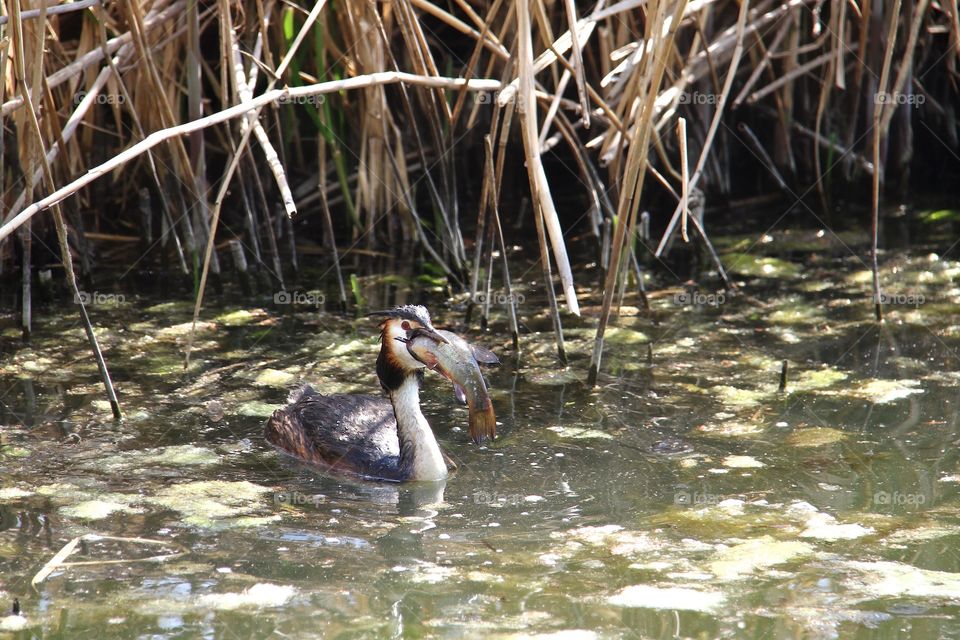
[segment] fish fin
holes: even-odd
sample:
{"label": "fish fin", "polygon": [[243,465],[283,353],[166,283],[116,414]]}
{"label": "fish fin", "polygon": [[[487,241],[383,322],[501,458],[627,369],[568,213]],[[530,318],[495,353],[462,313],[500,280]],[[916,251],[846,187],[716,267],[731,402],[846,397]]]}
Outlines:
{"label": "fish fin", "polygon": [[451,472],[457,470],[458,466],[454,460],[445,452],[441,450],[441,453],[445,463],[448,471]]}
{"label": "fish fin", "polygon": [[470,436],[476,444],[481,444],[487,439],[493,440],[496,436],[496,419],[492,404],[489,404],[485,409],[471,410],[469,413],[469,430]]}
{"label": "fish fin", "polygon": [[476,361],[481,364],[493,365],[500,364],[500,360],[496,354],[487,348],[474,344],[470,344],[470,349],[473,356]]}
{"label": "fish fin", "polygon": [[465,390],[459,384],[453,383],[455,397],[459,402],[463,404],[467,404],[467,398]]}

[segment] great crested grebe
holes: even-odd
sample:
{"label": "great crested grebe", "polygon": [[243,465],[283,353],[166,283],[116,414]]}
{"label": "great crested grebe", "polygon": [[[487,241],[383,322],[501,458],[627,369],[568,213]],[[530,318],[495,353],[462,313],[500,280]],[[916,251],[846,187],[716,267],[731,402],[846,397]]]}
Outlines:
{"label": "great crested grebe", "polygon": [[[373,314],[385,316],[381,326],[381,345],[376,369],[379,380],[388,397],[344,394],[322,395],[307,384],[292,392],[287,407],[276,410],[266,424],[265,437],[270,443],[291,455],[334,472],[393,482],[443,480],[455,466],[442,452],[432,431],[420,408],[419,390],[425,366],[406,346],[413,337],[421,347],[425,337],[439,344],[447,344],[447,339],[435,330],[426,308],[407,304],[390,311]],[[455,385],[463,386],[471,381],[451,379]],[[494,422],[486,433],[493,436]]]}

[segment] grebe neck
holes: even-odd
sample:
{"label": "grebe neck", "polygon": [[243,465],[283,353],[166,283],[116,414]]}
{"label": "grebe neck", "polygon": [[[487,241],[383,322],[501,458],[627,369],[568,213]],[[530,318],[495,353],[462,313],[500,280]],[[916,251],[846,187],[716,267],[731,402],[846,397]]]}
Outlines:
{"label": "grebe neck", "polygon": [[397,425],[397,432],[400,448],[400,458],[399,465],[411,480],[440,480],[447,477],[447,466],[433,432],[421,410],[419,396],[419,377],[415,375],[408,375],[399,386],[389,392],[391,402],[393,406]]}

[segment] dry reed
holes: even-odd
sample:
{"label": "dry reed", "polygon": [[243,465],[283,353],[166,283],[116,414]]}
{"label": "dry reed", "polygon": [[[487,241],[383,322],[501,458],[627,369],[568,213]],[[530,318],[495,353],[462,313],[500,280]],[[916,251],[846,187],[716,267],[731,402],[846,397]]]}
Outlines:
{"label": "dry reed", "polygon": [[[684,242],[690,224],[726,278],[699,215],[688,214],[688,200],[728,191],[733,177],[723,158],[735,151],[757,159],[774,188],[793,198],[795,184],[815,186],[822,209],[831,205],[824,178],[839,161],[824,166],[821,154],[841,157],[846,182],[872,182],[873,269],[877,271],[876,228],[886,181],[902,178],[911,157],[885,162],[890,135],[911,135],[910,117],[936,119],[935,110],[904,114],[922,96],[935,106],[956,101],[953,83],[921,83],[917,69],[948,76],[960,54],[960,25],[956,2],[870,3],[840,0],[630,0],[593,2],[422,0],[293,3],[270,0],[200,4],[193,0],[90,0],[51,6],[19,0],[0,21],[5,51],[1,101],[7,141],[17,141],[16,155],[0,147],[5,194],[0,215],[0,268],[21,266],[23,327],[29,333],[32,237],[54,223],[68,282],[73,278],[68,231],[84,243],[136,232],[197,277],[196,319],[209,272],[218,273],[221,250],[243,265],[248,256],[282,286],[285,255],[291,268],[299,267],[292,219],[315,210],[337,278],[341,306],[347,302],[336,239],[372,249],[414,240],[454,285],[476,292],[493,287],[494,253],[500,251],[503,287],[512,290],[499,205],[519,194],[503,192],[504,175],[517,166],[505,149],[522,144],[531,209],[521,213],[536,238],[561,361],[566,359],[554,269],[567,312],[579,315],[580,305],[567,234],[578,218],[558,204],[544,157],[549,151],[569,160],[583,184],[590,235],[604,271],[601,309],[588,379],[597,381],[605,330],[620,303],[629,274],[639,274],[641,203],[666,197],[674,209],[654,253],[664,255],[679,223]],[[481,197],[471,209],[464,205],[463,155],[470,153],[482,169]],[[101,178],[116,183],[117,204],[141,202],[108,216],[91,183]],[[475,221],[475,242],[466,245],[462,223]],[[508,314],[515,341],[519,328],[513,296]],[[69,197],[72,220],[57,211]],[[879,277],[874,276],[874,299],[881,300]]]}

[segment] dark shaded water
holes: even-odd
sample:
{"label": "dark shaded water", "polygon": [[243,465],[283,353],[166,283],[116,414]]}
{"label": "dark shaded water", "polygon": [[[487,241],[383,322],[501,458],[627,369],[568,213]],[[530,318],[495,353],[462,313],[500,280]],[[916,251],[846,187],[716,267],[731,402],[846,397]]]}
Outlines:
{"label": "dark shaded water", "polygon": [[[628,306],[610,335],[599,389],[583,386],[597,301],[585,294],[583,319],[566,318],[570,368],[558,366],[536,283],[522,290],[523,355],[512,360],[503,307],[495,307],[490,334],[471,337],[499,352],[504,364],[488,374],[503,437],[479,449],[465,436],[466,415],[438,375],[426,378],[425,409],[443,445],[461,467],[443,486],[357,485],[322,476],[278,456],[260,438],[263,420],[299,379],[330,391],[375,391],[376,327],[366,319],[348,320],[299,305],[206,308],[190,368],[183,372],[181,351],[192,305],[131,297],[92,308],[128,416],[122,424],[111,423],[74,309],[39,316],[32,346],[20,347],[14,317],[5,315],[0,373],[0,601],[5,609],[17,596],[27,617],[16,637],[193,638],[448,636],[651,637],[838,637],[931,638],[960,636],[960,471],[957,458],[960,321],[959,263],[928,256],[888,256],[883,273],[891,294],[903,295],[880,328],[872,321],[868,277],[859,265],[803,249],[792,264],[728,254],[744,293],[738,297],[660,289],[649,315]],[[65,544],[88,533],[123,539],[84,539],[66,561],[33,588],[30,580]],[[457,326],[463,313],[439,299],[432,304],[437,325]],[[382,278],[364,281],[371,304],[381,303]],[[781,360],[790,362],[787,393],[777,393]],[[6,617],[3,628],[22,626],[24,621]]]}

